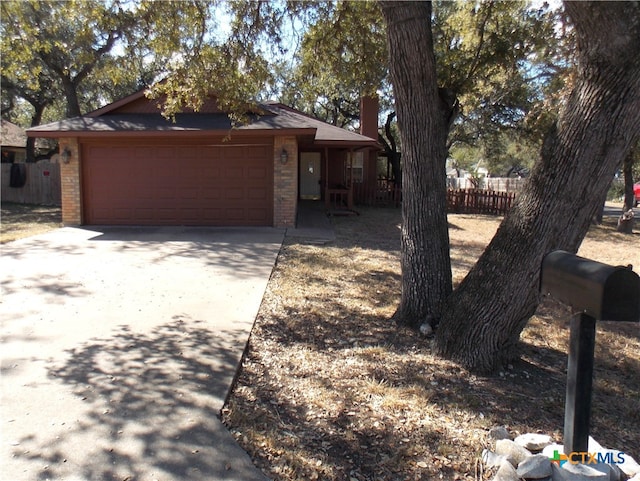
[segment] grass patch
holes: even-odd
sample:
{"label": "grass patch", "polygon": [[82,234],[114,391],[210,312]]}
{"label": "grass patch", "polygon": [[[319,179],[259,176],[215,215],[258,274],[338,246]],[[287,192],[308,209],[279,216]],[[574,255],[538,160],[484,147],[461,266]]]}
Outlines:
{"label": "grass patch", "polygon": [[[431,343],[410,330],[398,328],[388,320],[395,310],[400,290],[400,212],[395,209],[362,209],[360,217],[333,218],[337,241],[327,246],[302,245],[287,239],[267,288],[238,381],[222,414],[226,424],[257,465],[273,480],[421,480],[431,479],[462,480],[491,479],[494,473],[482,470],[479,460],[489,427],[505,424],[512,433],[545,432],[560,441],[563,427],[569,309],[547,298],[522,334],[522,359],[495,376],[480,377],[433,355]],[[599,442],[640,458],[640,342],[639,325],[602,323],[598,326],[592,424],[592,434]],[[497,230],[500,219],[485,216],[449,215],[454,280],[459,283]],[[626,236],[615,233],[615,224],[593,227],[579,254],[609,263],[640,265],[637,235]]]}

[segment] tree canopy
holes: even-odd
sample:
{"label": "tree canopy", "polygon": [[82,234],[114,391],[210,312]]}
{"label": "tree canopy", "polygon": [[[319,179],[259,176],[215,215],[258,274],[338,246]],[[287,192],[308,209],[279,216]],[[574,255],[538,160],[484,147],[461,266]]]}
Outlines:
{"label": "tree canopy", "polygon": [[[360,95],[379,93],[383,109],[393,111],[393,97],[389,81],[386,29],[377,2],[270,2],[172,1],[75,0],[67,2],[44,2],[34,0],[2,2],[2,74],[3,98],[35,99],[41,110],[55,106],[64,98],[65,116],[79,115],[141,88],[154,85],[154,96],[167,96],[166,115],[172,115],[184,105],[197,108],[204,95],[215,89],[228,109],[242,113],[247,104],[272,95],[297,108],[341,126],[352,125],[358,118],[358,102]],[[528,9],[525,2],[435,2],[433,21],[440,85],[453,91],[459,100],[461,117],[454,126],[449,145],[461,142],[474,145],[499,129],[519,125],[541,95],[525,77],[526,63],[534,64],[537,78],[546,78],[558,65],[540,54],[544,45],[548,52],[554,45],[549,11]],[[41,116],[33,116],[32,125],[40,122]]]}
{"label": "tree canopy", "polygon": [[168,74],[172,62],[179,63],[181,58],[198,51],[208,33],[211,13],[208,3],[193,1],[170,1],[164,2],[107,0],[72,0],[63,2],[23,1],[10,0],[1,3],[1,23],[2,87],[6,94],[12,96],[47,99],[46,105],[51,105],[60,98],[64,99],[64,115],[68,117],[80,115],[141,88],[150,86],[162,76]]}

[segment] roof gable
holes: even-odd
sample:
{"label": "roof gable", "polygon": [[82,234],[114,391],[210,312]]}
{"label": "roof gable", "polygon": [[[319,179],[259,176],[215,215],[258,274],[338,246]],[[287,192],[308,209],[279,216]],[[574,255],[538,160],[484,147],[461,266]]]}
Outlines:
{"label": "roof gable", "polygon": [[[129,114],[160,114],[166,98],[165,96],[158,99],[154,99],[146,97],[146,90],[141,90],[131,95],[89,113],[84,116],[89,117],[98,117],[106,115]],[[211,113],[216,114],[225,113],[219,108],[216,96],[211,96],[204,100],[203,104],[197,113],[206,114]],[[193,109],[184,108],[182,113],[194,113]]]}
{"label": "roof gable", "polygon": [[32,128],[27,131],[28,135],[34,137],[68,137],[104,135],[172,135],[188,133],[192,135],[208,135],[215,133],[226,135],[233,132],[259,132],[263,135],[285,134],[302,135],[313,140],[316,145],[335,145],[349,148],[368,147],[378,148],[377,140],[327,123],[280,103],[271,103],[258,105],[259,113],[251,113],[249,123],[241,125],[233,125],[228,115],[219,109],[216,96],[212,96],[205,100],[201,108],[197,113],[187,109],[176,115],[174,119],[168,120],[161,115],[162,99],[148,99],[144,91],[140,91],[120,100],[82,116]]}

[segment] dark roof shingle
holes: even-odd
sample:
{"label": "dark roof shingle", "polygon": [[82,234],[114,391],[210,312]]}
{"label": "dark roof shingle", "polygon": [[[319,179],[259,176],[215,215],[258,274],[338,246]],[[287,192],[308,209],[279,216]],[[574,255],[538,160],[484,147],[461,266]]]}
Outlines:
{"label": "dark roof shingle", "polygon": [[313,137],[316,144],[347,144],[357,146],[377,146],[377,140],[328,124],[289,107],[276,103],[260,105],[266,115],[250,115],[250,123],[233,126],[229,116],[223,113],[187,113],[177,114],[174,120],[168,120],[159,114],[123,113],[106,113],[96,116],[92,115],[77,117],[27,129],[27,134],[32,137],[68,137],[80,134],[94,135],[125,133],[132,134],[139,133],[218,132],[226,134],[234,131],[255,132],[280,131],[293,131],[297,134],[305,134]]}

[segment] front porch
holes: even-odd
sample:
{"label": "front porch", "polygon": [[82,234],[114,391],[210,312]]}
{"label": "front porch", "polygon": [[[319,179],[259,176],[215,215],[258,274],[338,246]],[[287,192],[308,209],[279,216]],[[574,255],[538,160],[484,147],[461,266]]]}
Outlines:
{"label": "front porch", "polygon": [[377,171],[377,150],[369,148],[352,149],[328,148],[309,150],[300,149],[299,157],[299,200],[304,201],[318,201],[323,204],[326,211],[332,215],[343,215],[356,214],[355,205],[387,205],[391,202],[399,206],[399,191],[394,187],[393,183],[381,178]]}

